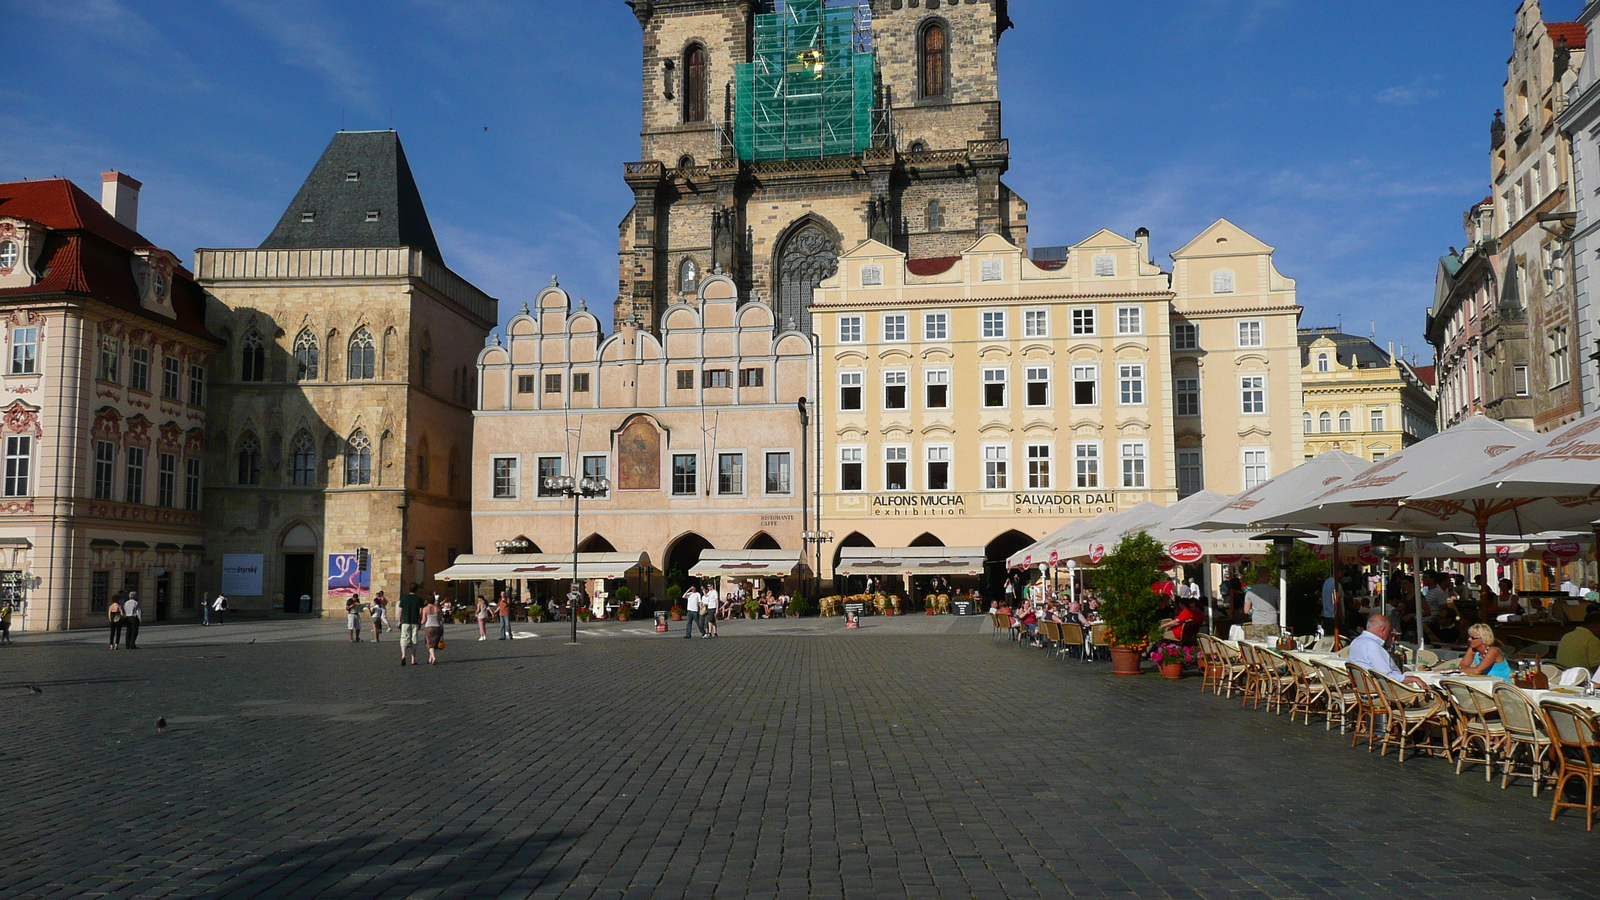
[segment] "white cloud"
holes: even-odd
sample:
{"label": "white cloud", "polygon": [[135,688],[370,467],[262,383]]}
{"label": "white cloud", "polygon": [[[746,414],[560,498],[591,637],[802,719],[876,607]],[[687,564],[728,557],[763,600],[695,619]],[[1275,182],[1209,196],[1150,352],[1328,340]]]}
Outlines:
{"label": "white cloud", "polygon": [[223,0],[226,6],[242,17],[277,47],[284,63],[308,70],[319,76],[337,96],[365,113],[376,114],[382,111],[374,75],[356,51],[332,29],[333,14],[312,0],[285,0],[269,3],[264,0]]}
{"label": "white cloud", "polygon": [[1439,91],[1433,89],[1416,86],[1391,86],[1379,92],[1373,99],[1377,103],[1390,106],[1413,106],[1439,97]]}

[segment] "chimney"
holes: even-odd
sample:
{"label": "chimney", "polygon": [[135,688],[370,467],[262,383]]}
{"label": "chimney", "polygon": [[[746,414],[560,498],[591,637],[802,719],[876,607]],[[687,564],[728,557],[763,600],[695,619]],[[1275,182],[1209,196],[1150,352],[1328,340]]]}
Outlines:
{"label": "chimney", "polygon": [[1153,264],[1153,259],[1150,254],[1150,232],[1148,228],[1140,227],[1135,231],[1135,239],[1141,251],[1141,264]]}
{"label": "chimney", "polygon": [[131,230],[137,230],[139,195],[143,184],[130,176],[113,170],[103,173],[102,205],[113,217],[116,221]]}

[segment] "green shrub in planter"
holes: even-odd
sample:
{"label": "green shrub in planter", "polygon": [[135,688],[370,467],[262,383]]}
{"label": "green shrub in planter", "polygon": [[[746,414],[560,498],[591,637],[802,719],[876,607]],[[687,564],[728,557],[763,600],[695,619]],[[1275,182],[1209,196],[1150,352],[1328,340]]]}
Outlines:
{"label": "green shrub in planter", "polygon": [[528,621],[533,622],[541,622],[545,614],[544,608],[538,604],[532,604],[527,607],[526,614]]}
{"label": "green shrub in planter", "polygon": [[800,617],[817,615],[817,606],[803,595],[797,594],[790,598],[787,609],[789,615]]}
{"label": "green shrub in planter", "polygon": [[1164,577],[1162,565],[1166,558],[1165,547],[1141,530],[1123,538],[1094,571],[1094,582],[1101,596],[1100,611],[1107,625],[1114,646],[1143,649],[1157,634],[1160,622],[1158,611],[1162,602],[1152,587]]}

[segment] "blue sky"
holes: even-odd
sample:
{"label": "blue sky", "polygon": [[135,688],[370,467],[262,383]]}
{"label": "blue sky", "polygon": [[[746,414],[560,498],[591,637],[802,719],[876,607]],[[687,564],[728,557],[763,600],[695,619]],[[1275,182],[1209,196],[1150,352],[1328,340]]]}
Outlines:
{"label": "blue sky", "polygon": [[[639,28],[622,0],[339,0],[49,0],[0,0],[12,39],[6,104],[0,104],[0,180],[68,176],[98,195],[99,171],[116,167],[144,181],[140,230],[190,261],[196,247],[254,246],[266,236],[335,130],[393,127],[400,131],[448,264],[502,300],[506,318],[554,275],[606,312],[616,294],[616,227],[630,204],[620,165],[638,156]],[[1337,324],[1399,344],[1428,362],[1421,331],[1438,255],[1462,243],[1461,213],[1488,192],[1487,136],[1510,50],[1514,0],[1313,3],[1300,0],[1124,0],[1118,3],[1012,0],[1013,29],[1002,41],[1002,91],[1014,165],[1006,181],[1029,201],[1033,245],[1072,243],[1105,226],[1125,234],[1149,226],[1160,262],[1218,216],[1227,216],[1276,247],[1279,270],[1298,280],[1305,325]],[[1547,20],[1571,20],[1581,0],[1545,0]]]}

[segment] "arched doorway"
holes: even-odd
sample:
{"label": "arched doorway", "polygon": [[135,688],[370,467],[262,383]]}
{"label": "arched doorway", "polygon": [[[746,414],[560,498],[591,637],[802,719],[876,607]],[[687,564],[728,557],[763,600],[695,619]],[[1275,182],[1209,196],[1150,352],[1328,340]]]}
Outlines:
{"label": "arched doorway", "polygon": [[[865,536],[858,532],[854,532],[838,542],[832,561],[832,566],[834,573],[834,593],[841,596],[849,593],[850,578],[840,576],[837,571],[844,548],[856,547],[875,547],[875,543]],[[866,579],[859,579],[856,583],[864,585]]]}
{"label": "arched doorway", "polygon": [[1004,583],[1007,576],[1006,561],[1010,556],[1034,543],[1035,539],[1023,533],[1013,530],[998,536],[986,546],[985,561],[984,593],[985,599],[1004,599]]}
{"label": "arched doorway", "polygon": [[929,533],[924,533],[910,542],[909,547],[943,547],[947,545],[939,538]]}
{"label": "arched doorway", "polygon": [[808,333],[811,329],[809,309],[815,288],[823,281],[833,276],[838,271],[839,243],[836,230],[828,223],[814,215],[795,223],[779,246],[775,259],[773,284],[775,297],[774,311],[780,328],[788,327],[790,322]]}
{"label": "arched doorway", "polygon": [[605,538],[599,534],[595,534],[584,540],[579,546],[579,553],[612,553],[617,552],[615,547]]}
{"label": "arched doorway", "polygon": [[664,558],[663,567],[666,573],[666,584],[670,587],[675,586],[681,589],[689,582],[689,572],[698,561],[702,552],[714,548],[713,544],[696,533],[690,532],[679,537],[670,545]]}
{"label": "arched doorway", "polygon": [[280,542],[283,578],[282,584],[283,608],[286,613],[301,614],[311,613],[318,605],[323,592],[316,588],[316,556],[318,548],[318,540],[311,528],[302,523],[295,525],[287,531]]}
{"label": "arched doorway", "polygon": [[747,543],[745,549],[750,550],[779,550],[783,549],[778,541],[765,532],[760,532],[751,538]]}

